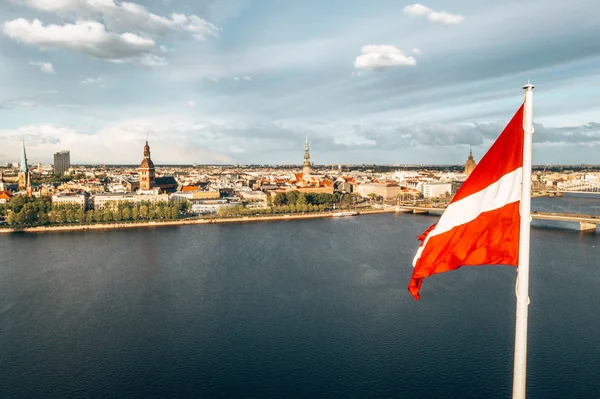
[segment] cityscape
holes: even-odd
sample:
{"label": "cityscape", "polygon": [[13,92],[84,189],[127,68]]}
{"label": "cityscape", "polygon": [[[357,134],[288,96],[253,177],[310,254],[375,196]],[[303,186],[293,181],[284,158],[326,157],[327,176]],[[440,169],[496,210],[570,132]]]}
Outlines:
{"label": "cityscape", "polygon": [[124,398],[129,399],[200,398],[255,399],[486,398],[600,398],[599,290],[600,286],[600,57],[599,0],[429,1],[423,4],[388,0],[0,0],[0,399]]}
{"label": "cityscape", "polygon": [[[143,157],[139,167],[76,166],[70,164],[70,152],[66,150],[54,153],[54,165],[28,165],[25,141],[22,148],[21,161],[0,169],[0,220],[4,227],[119,222],[151,220],[173,220],[193,216],[250,216],[320,212],[329,215],[338,215],[335,210],[344,208],[355,211],[396,210],[400,203],[433,207],[441,207],[447,204],[477,166],[471,150],[463,167],[448,167],[436,171],[425,167],[409,170],[399,167],[386,172],[354,166],[315,167],[311,160],[308,135],[305,142],[304,157],[301,169],[292,167],[188,166],[155,167],[147,139],[143,148]],[[532,187],[542,195],[561,195],[563,191],[577,191],[600,192],[600,170],[590,167],[583,170],[539,170],[532,176]],[[37,199],[43,200],[47,211],[35,215],[27,212],[26,202]]]}

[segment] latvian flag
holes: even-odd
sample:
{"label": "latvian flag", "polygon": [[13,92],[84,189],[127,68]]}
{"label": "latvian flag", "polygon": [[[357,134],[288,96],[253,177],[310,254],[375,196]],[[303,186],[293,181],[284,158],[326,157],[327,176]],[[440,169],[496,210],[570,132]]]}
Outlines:
{"label": "latvian flag", "polygon": [[417,301],[420,297],[419,292],[424,278],[464,266],[495,265],[518,265],[521,193],[524,137],[523,116],[524,106],[521,106],[507,126],[459,190],[437,223],[432,226],[419,237],[421,243],[413,262],[414,269],[408,289]]}

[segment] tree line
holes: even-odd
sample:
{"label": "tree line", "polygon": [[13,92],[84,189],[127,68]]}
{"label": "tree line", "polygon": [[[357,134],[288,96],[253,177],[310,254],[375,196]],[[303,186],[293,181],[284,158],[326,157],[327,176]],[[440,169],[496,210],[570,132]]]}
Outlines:
{"label": "tree line", "polygon": [[86,211],[80,206],[76,204],[52,204],[51,199],[46,197],[29,198],[25,196],[15,196],[7,204],[0,204],[0,216],[4,218],[7,224],[19,226],[30,226],[60,224],[80,224],[103,223],[130,221],[165,220],[175,220],[184,212],[188,211],[188,204],[184,202],[161,202],[153,203],[146,201],[138,203],[119,202],[115,203],[108,203],[105,207]]}

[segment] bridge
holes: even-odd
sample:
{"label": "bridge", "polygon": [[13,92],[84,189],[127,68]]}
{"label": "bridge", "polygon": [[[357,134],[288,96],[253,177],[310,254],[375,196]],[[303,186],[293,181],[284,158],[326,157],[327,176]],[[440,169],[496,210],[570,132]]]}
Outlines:
{"label": "bridge", "polygon": [[556,187],[549,188],[545,188],[533,189],[534,192],[544,193],[544,194],[552,196],[553,194],[559,195],[562,193],[570,193],[593,194],[600,194],[600,182],[593,180],[587,180],[577,179],[558,183]]}
{"label": "bridge", "polygon": [[[584,231],[589,232],[596,231],[597,224],[600,224],[600,216],[596,215],[575,214],[569,213],[543,212],[533,211],[531,214],[532,219],[541,220],[563,221],[568,222],[578,222],[580,226],[580,231]],[[441,207],[437,208],[430,207],[408,206],[399,205],[394,208],[398,212],[411,212],[415,214],[434,214],[441,215],[445,209]]]}

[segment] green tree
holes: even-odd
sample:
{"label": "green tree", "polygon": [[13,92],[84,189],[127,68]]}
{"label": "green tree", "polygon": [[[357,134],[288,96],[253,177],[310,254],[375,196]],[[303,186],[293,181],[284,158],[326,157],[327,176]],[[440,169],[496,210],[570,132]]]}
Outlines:
{"label": "green tree", "polygon": [[76,214],[77,221],[80,223],[84,223],[85,221],[85,213],[83,209],[84,208],[79,208]]}
{"label": "green tree", "polygon": [[126,221],[130,220],[131,216],[131,211],[129,207],[125,207],[122,211],[122,219]]}
{"label": "green tree", "polygon": [[131,212],[131,216],[134,221],[136,221],[138,220],[140,215],[139,216],[139,211],[137,207],[133,207]]}
{"label": "green tree", "polygon": [[144,205],[141,205],[139,209],[139,217],[142,219],[147,219],[148,217],[148,206]]}
{"label": "green tree", "polygon": [[286,204],[287,203],[287,199],[284,193],[276,193],[275,196],[272,201],[274,206],[281,206]]}
{"label": "green tree", "polygon": [[297,203],[299,195],[299,192],[294,190],[287,193],[286,194],[287,200],[287,204],[291,204],[289,205],[295,204]]}
{"label": "green tree", "polygon": [[307,199],[305,193],[299,193],[297,199],[295,203],[297,207],[301,207],[307,205]]}
{"label": "green tree", "polygon": [[103,221],[107,223],[111,222],[113,219],[113,215],[111,210],[107,208],[106,207],[103,211]]}
{"label": "green tree", "polygon": [[170,215],[172,219],[177,219],[179,215],[179,209],[176,207],[172,207],[170,211]]}
{"label": "green tree", "polygon": [[103,219],[104,213],[103,208],[99,208],[94,210],[94,220],[97,222],[102,222],[104,218]]}
{"label": "green tree", "polygon": [[57,212],[56,210],[55,219],[56,223],[61,224],[65,222],[66,218],[65,211],[63,210],[58,210]]}
{"label": "green tree", "polygon": [[94,211],[90,210],[89,209],[86,213],[85,218],[86,223],[90,224],[94,222]]}

